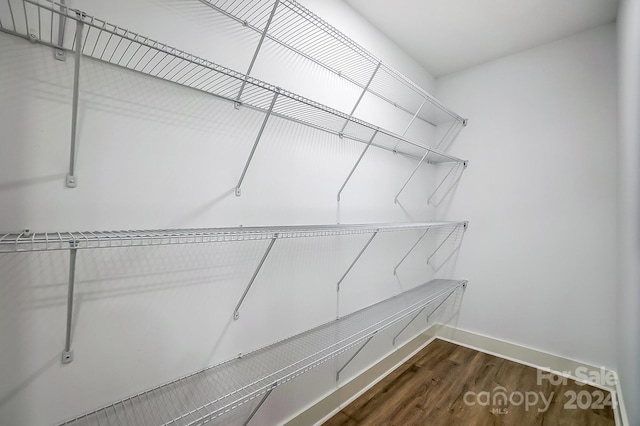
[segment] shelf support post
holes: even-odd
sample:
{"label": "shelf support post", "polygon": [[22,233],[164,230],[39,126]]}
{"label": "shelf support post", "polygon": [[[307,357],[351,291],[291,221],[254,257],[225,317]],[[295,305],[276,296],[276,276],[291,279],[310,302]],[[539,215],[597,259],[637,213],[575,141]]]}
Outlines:
{"label": "shelf support post", "polygon": [[371,145],[379,130],[380,129],[376,129],[371,137],[369,141],[357,160],[347,177],[340,189],[339,189],[337,197],[338,203],[340,200],[341,193],[345,187],[367,151]]}
{"label": "shelf support post", "polygon": [[[428,197],[427,204],[431,204],[431,200],[454,170],[455,169],[459,169],[461,164],[462,164],[463,170],[467,168],[468,163],[469,162],[465,161],[462,163],[455,163],[437,186]],[[455,180],[458,181],[461,176],[461,175]],[[455,183],[451,185],[451,188]],[[448,190],[447,193],[449,192]],[[446,197],[446,192],[445,195]]]}
{"label": "shelf support post", "polygon": [[[454,228],[447,236],[436,248],[432,253],[427,259],[427,263],[430,264],[430,262],[433,257],[439,250],[449,239],[460,226],[460,224],[459,224],[454,227]],[[463,226],[465,226],[464,227],[466,231],[467,225],[466,221]]]}
{"label": "shelf support post", "polygon": [[58,28],[58,46],[60,47],[54,49],[54,59],[61,61],[66,61],[66,52],[63,48],[64,38],[65,16],[62,12],[66,9],[66,0],[59,0],[58,4],[62,7],[60,9]]}
{"label": "shelf support post", "polygon": [[337,284],[337,292],[341,291],[340,290],[340,286],[342,282],[349,273],[365,251],[371,243],[377,234],[378,234],[379,230],[376,230],[359,253],[343,275],[340,279]]}
{"label": "shelf support post", "polygon": [[67,300],[66,332],[66,334],[64,351],[62,353],[62,363],[67,364],[73,362],[73,352],[71,348],[72,318],[73,320],[73,302],[75,278],[76,260],[78,243],[75,240],[70,242],[70,255],[69,278]]}
{"label": "shelf support post", "polygon": [[405,136],[411,126],[424,106],[427,100],[426,96],[421,103],[421,104],[414,114],[409,122],[405,128],[405,129],[402,134],[402,136]]}
{"label": "shelf support post", "polygon": [[77,178],[75,174],[76,162],[76,150],[77,128],[78,105],[80,77],[80,64],[82,53],[82,38],[83,30],[82,13],[76,25],[76,35],[75,39],[76,43],[75,50],[74,79],[72,110],[71,139],[70,154],[70,163],[69,172],[66,178],[66,186],[69,188],[75,188],[77,185]]}
{"label": "shelf support post", "polygon": [[[445,134],[440,140],[434,149],[440,149],[447,139],[448,138],[450,139],[447,145],[453,143],[458,136],[462,129],[462,128],[467,126],[468,120],[463,118],[462,120],[458,120],[454,121]],[[443,150],[447,148],[442,148]]]}
{"label": "shelf support post", "polygon": [[430,228],[427,228],[425,231],[414,244],[411,248],[400,261],[394,268],[393,270],[393,274],[397,276],[397,270],[398,268],[405,260],[416,247],[422,240],[427,234]]}
{"label": "shelf support post", "polygon": [[[429,322],[432,315],[448,300],[455,291],[457,289],[454,289],[428,314],[426,319],[427,323]],[[466,281],[464,281],[463,284],[463,288],[466,288]]]}
{"label": "shelf support post", "polygon": [[[396,340],[403,331],[407,329],[410,324],[426,309],[428,305],[425,305],[395,336],[394,336],[393,340],[393,344],[395,347]],[[428,314],[426,319],[428,324],[429,320],[430,322],[430,317],[443,305],[456,290],[456,287]],[[465,279],[462,283],[462,288],[466,290],[467,282]]]}
{"label": "shelf support post", "polygon": [[247,82],[247,77],[249,77],[265,38],[274,16],[280,0],[275,0],[273,7],[264,29],[262,32],[261,36],[249,66],[237,95],[235,104],[237,109],[241,104],[241,97]]}
{"label": "shelf support post", "polygon": [[279,94],[279,89],[276,89],[270,105],[268,110],[264,118],[253,146],[245,165],[236,187],[235,193],[236,197],[241,195],[241,186],[246,174],[255,152],[261,138],[264,130],[273,110]]}
{"label": "shelf support post", "polygon": [[[402,134],[404,137],[415,120],[422,109],[426,102],[427,98],[425,97],[422,102],[420,106],[411,119],[405,128],[405,129]],[[395,153],[400,142],[399,140],[395,145],[393,149]]]}
{"label": "shelf support post", "polygon": [[258,404],[251,413],[247,419],[243,424],[243,426],[247,426],[251,420],[255,415],[272,392],[277,386],[279,382],[275,381],[263,397]]}
{"label": "shelf support post", "polygon": [[364,348],[372,339],[375,335],[377,332],[376,330],[365,342],[349,359],[337,372],[336,375],[336,382],[340,380],[339,379],[340,374]]}
{"label": "shelf support post", "polygon": [[[394,336],[393,341],[393,345],[395,346],[397,338],[399,337],[401,333],[405,331],[414,320],[419,317],[419,316],[429,305],[425,305],[398,333]],[[447,295],[427,316],[427,324],[429,321],[431,316],[445,303],[456,290],[457,287],[450,291]],[[463,281],[462,284],[463,288],[466,288],[466,281]]]}
{"label": "shelf support post", "polygon": [[395,347],[397,338],[399,337],[401,333],[405,331],[414,320],[425,310],[428,305],[426,305],[421,309],[419,310],[417,314],[415,314],[411,320],[396,334],[392,340],[393,346],[394,344]]}
{"label": "shelf support post", "polygon": [[348,118],[343,125],[338,135],[342,135],[345,129],[356,110],[359,104],[368,90],[380,67],[382,62],[380,60],[376,66],[370,78],[366,84],[364,88],[351,111]]}
{"label": "shelf support post", "polygon": [[278,237],[278,233],[275,233],[268,246],[250,280],[241,297],[234,310],[234,320],[239,320],[239,309],[248,293],[256,278],[267,258],[274,244]]}
{"label": "shelf support post", "polygon": [[394,199],[394,203],[398,204],[398,198],[400,194],[401,194],[415,174],[421,165],[427,158],[431,152],[428,148],[425,154],[424,154],[410,175],[400,190],[396,195]]}

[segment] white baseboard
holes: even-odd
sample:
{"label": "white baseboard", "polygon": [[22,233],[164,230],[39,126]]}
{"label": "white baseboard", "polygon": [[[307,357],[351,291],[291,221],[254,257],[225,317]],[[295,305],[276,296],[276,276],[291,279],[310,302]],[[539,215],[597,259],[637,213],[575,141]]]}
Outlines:
{"label": "white baseboard", "polygon": [[615,424],[621,426],[629,426],[619,383],[598,382],[588,379],[596,377],[583,372],[596,372],[600,374],[612,374],[617,377],[612,371],[563,357],[478,334],[442,325],[434,325],[400,348],[339,388],[329,393],[312,405],[306,408],[286,422],[286,426],[311,425],[320,425],[376,384],[391,372],[409,359],[436,338],[440,339],[539,369],[545,370],[611,392],[614,403]]}
{"label": "white baseboard", "polygon": [[350,380],[335,390],[322,397],[315,403],[307,407],[283,424],[287,426],[299,426],[318,425],[323,423],[360,396],[421,350],[434,339],[438,326],[434,325],[423,332],[359,375]]}
{"label": "white baseboard", "polygon": [[[548,370],[553,373],[611,392],[614,404],[615,425],[624,426],[629,425],[621,390],[617,378],[617,373],[614,371],[545,352],[471,332],[442,325],[437,330],[436,337],[463,346],[539,369]],[[612,375],[616,378],[615,382],[609,383],[605,380],[600,382],[592,380],[585,372],[596,372],[599,377]]]}

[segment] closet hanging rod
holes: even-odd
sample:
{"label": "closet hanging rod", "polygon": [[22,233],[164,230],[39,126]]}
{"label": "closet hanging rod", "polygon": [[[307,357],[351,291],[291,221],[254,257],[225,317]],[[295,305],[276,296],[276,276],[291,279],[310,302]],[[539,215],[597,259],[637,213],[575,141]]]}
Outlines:
{"label": "closet hanging rod", "polygon": [[[252,109],[267,112],[274,94],[279,92],[279,98],[272,111],[275,116],[344,137],[366,143],[374,132],[378,131],[376,146],[394,151],[393,147],[399,143],[431,153],[430,158],[432,163],[455,162],[465,161],[404,137],[309,99],[178,49],[71,8],[54,2],[41,3],[36,0],[21,0],[24,7],[11,12],[11,20],[0,12],[0,31],[72,53],[76,50],[75,37],[66,37],[62,47],[58,45],[54,16],[64,18],[66,31],[72,33],[78,24],[83,26],[83,44],[80,50],[84,56],[197,90],[234,103],[240,87],[244,85],[242,104]],[[414,152],[395,151],[414,156]]]}
{"label": "closet hanging rod", "polygon": [[399,231],[420,230],[431,228],[452,229],[467,222],[412,222],[408,223],[337,224],[333,225],[236,227],[179,229],[102,231],[62,232],[31,232],[27,230],[17,233],[0,233],[0,252],[23,252],[57,250],[68,250],[72,247],[82,249],[166,245],[258,240],[349,235]]}

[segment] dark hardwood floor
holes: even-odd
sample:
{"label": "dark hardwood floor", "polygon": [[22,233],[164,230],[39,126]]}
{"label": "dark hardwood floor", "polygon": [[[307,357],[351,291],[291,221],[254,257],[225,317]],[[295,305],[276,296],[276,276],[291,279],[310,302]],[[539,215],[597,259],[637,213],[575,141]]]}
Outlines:
{"label": "dark hardwood floor", "polygon": [[592,426],[614,425],[614,416],[610,401],[611,394],[594,387],[582,385],[568,378],[561,384],[559,376],[553,376],[554,380],[538,377],[537,369],[437,339],[325,423],[326,426],[349,425],[506,425]]}

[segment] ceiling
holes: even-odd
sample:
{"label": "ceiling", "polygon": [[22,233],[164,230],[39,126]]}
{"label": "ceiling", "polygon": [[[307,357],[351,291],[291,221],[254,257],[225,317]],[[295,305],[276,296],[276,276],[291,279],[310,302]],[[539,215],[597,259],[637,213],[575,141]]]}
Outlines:
{"label": "ceiling", "polygon": [[451,73],[510,54],[565,37],[615,20],[618,8],[618,0],[392,0],[343,0],[391,39],[436,77]]}

